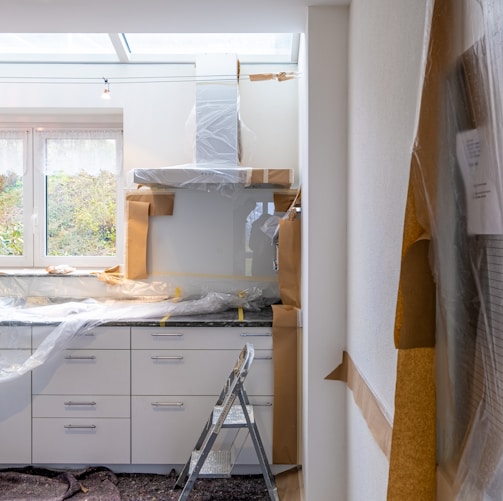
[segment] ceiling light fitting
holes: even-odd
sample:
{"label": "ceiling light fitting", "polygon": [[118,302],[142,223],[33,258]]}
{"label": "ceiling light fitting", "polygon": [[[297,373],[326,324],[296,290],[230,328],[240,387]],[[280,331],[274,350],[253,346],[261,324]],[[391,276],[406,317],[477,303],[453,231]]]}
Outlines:
{"label": "ceiling light fitting", "polygon": [[110,91],[110,85],[108,79],[104,78],[103,78],[105,86],[103,92],[101,96],[102,99],[106,99],[107,100],[111,98]]}

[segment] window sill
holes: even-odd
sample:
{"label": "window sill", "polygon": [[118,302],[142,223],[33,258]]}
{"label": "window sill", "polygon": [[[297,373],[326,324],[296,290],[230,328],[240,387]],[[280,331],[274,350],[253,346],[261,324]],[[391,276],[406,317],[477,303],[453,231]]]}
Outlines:
{"label": "window sill", "polygon": [[45,268],[6,268],[4,269],[0,269],[0,276],[25,277],[52,277],[50,276],[59,277],[86,277],[95,276],[105,269],[77,269],[68,273],[48,273]]}

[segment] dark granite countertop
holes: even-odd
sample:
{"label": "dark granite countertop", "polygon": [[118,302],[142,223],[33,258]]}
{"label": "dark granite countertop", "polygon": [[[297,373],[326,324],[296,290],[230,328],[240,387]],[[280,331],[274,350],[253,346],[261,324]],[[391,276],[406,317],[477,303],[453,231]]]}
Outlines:
{"label": "dark granite countertop", "polygon": [[259,311],[243,311],[241,317],[237,309],[229,310],[218,313],[183,316],[173,316],[163,319],[146,319],[140,320],[138,319],[109,322],[102,325],[129,326],[145,326],[150,327],[154,326],[177,327],[266,327],[272,325],[272,307],[267,307]]}
{"label": "dark granite countertop", "polygon": [[[272,308],[268,306],[258,311],[250,311],[244,310],[241,315],[237,309],[233,309],[217,313],[182,316],[177,315],[161,318],[129,319],[125,318],[121,320],[109,320],[104,319],[99,325],[106,326],[169,327],[270,327],[272,324]],[[13,318],[11,321],[0,321],[0,326],[28,326],[59,324],[61,322],[48,320],[47,322],[41,322],[37,321],[29,322]]]}

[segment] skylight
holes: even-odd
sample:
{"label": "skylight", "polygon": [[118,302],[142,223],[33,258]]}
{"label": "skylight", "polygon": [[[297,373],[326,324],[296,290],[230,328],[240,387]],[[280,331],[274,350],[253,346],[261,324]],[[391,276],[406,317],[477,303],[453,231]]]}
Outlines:
{"label": "skylight", "polygon": [[241,63],[296,63],[298,56],[299,35],[290,33],[274,34],[267,33],[227,34],[169,34],[165,33],[149,34],[126,33],[118,34],[95,34],[83,33],[71,34],[57,33],[53,34],[41,33],[0,33],[0,62],[120,62],[124,63],[159,62],[194,62],[196,54],[207,53],[236,53]]}

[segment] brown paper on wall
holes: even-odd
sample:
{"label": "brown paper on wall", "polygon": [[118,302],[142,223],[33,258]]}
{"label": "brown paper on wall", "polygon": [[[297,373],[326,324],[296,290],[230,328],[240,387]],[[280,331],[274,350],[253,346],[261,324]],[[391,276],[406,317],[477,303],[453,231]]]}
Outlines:
{"label": "brown paper on wall", "polygon": [[275,192],[273,195],[274,207],[276,212],[287,212],[288,210],[294,203],[299,206],[301,205],[302,201],[301,193],[297,192],[287,193],[279,193]]}
{"label": "brown paper on wall", "polygon": [[368,385],[348,353],[344,350],[342,363],[324,379],[341,381],[347,383],[348,387],[352,392],[355,403],[359,407],[371,433],[376,442],[386,457],[390,457],[392,430],[392,426],[376,396]]}
{"label": "brown paper on wall", "polygon": [[278,246],[278,283],[280,296],[283,304],[290,305],[297,307],[301,307],[301,220],[296,216],[295,209],[292,209],[286,218],[280,219],[279,223]]}
{"label": "brown paper on wall", "polygon": [[127,233],[126,260],[126,278],[131,279],[142,279],[147,277],[146,256],[148,229],[149,203],[140,201],[127,201],[127,220],[128,224]]}
{"label": "brown paper on wall", "polygon": [[273,305],[273,320],[272,327],[274,362],[274,407],[273,430],[273,464],[298,464],[297,441],[298,437],[297,400],[298,381],[297,362],[297,327],[298,309],[290,305]]}
{"label": "brown paper on wall", "polygon": [[251,171],[250,185],[254,185],[269,184],[281,186],[288,188],[292,185],[293,179],[293,171],[290,169],[264,169],[254,168]]}
{"label": "brown paper on wall", "polygon": [[174,193],[150,193],[146,194],[140,193],[128,193],[126,196],[126,201],[145,202],[149,203],[149,216],[154,216],[173,215],[174,205]]}

